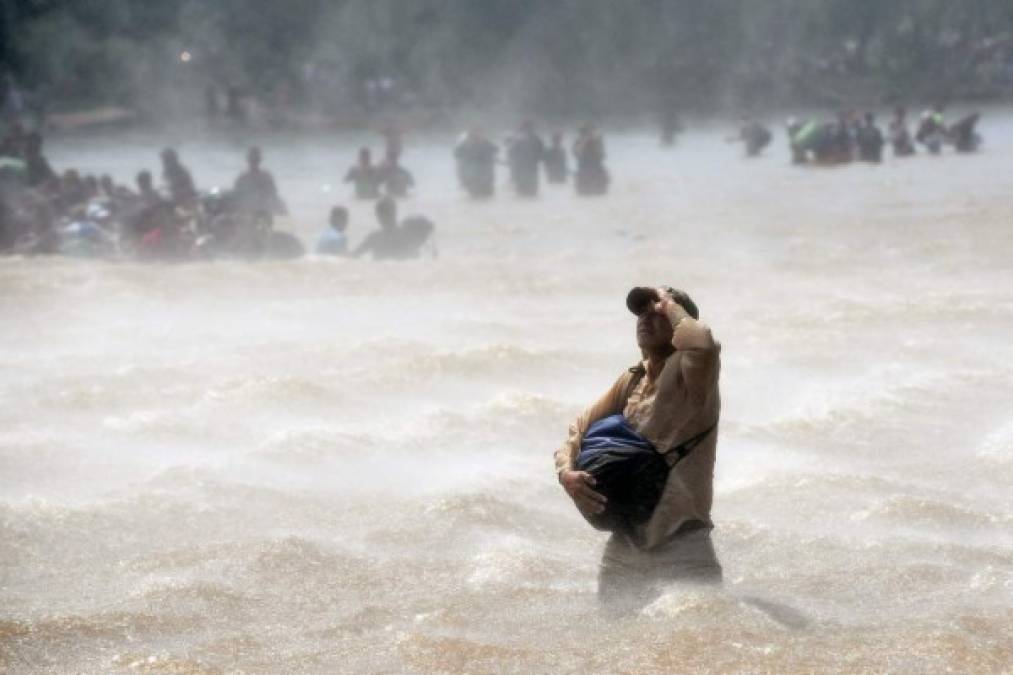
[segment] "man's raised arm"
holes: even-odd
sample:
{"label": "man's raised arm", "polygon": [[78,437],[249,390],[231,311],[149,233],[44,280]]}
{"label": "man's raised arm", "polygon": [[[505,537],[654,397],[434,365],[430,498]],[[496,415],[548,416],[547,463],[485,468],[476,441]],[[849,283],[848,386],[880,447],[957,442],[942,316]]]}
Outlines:
{"label": "man's raised arm", "polygon": [[720,344],[714,340],[710,329],[707,325],[692,317],[682,306],[675,302],[665,302],[664,310],[673,326],[672,344],[677,351],[683,354],[680,364],[682,376],[692,396],[705,396],[710,391],[718,373],[719,363]]}

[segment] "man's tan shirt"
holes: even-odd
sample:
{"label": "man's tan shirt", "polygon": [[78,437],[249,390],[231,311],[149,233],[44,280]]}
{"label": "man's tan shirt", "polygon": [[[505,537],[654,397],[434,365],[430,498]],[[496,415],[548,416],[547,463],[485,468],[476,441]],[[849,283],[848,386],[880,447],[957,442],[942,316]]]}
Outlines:
{"label": "man's tan shirt", "polygon": [[607,392],[586,410],[570,425],[568,438],[555,453],[556,471],[572,470],[584,435],[592,423],[607,416],[622,413],[634,429],[645,437],[660,451],[668,450],[713,426],[712,430],[693,449],[691,453],[673,467],[660,500],[651,517],[645,524],[637,527],[634,538],[647,550],[658,546],[683,529],[696,526],[712,527],[710,516],[713,492],[713,480],[720,401],[718,383],[720,367],[720,346],[706,325],[687,316],[675,328],[672,341],[676,351],[667,358],[660,373],[654,380],[644,375],[626,398],[634,373],[624,372]]}

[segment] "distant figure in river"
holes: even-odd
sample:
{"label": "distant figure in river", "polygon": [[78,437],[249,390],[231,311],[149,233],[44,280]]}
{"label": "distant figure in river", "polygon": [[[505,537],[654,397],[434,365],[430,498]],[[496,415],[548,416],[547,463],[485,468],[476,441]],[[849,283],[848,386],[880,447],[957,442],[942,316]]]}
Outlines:
{"label": "distant figure in river", "polygon": [[[153,186],[153,180],[151,172],[142,169],[136,176],[137,193],[131,196],[124,209],[124,227],[122,231],[127,243],[136,243],[149,231],[156,227],[172,214],[173,209],[171,204],[162,197]],[[162,212],[168,212],[168,216]]]}
{"label": "distant figure in river", "polygon": [[485,136],[483,132],[477,129],[472,129],[465,133],[455,147],[454,152],[457,168],[457,174],[460,185],[474,198],[484,198],[491,197],[495,191],[495,166],[499,148]]}
{"label": "distant figure in river", "polygon": [[111,176],[108,174],[102,174],[99,179],[99,184],[102,194],[106,199],[113,200],[118,198],[122,192],[119,194]]}
{"label": "distant figure in river", "polygon": [[538,195],[539,189],[539,178],[540,164],[544,159],[545,149],[544,142],[535,132],[533,122],[525,121],[521,126],[519,132],[508,141],[508,161],[510,169],[511,180],[518,194],[527,197],[534,197]]}
{"label": "distant figure in river", "polygon": [[566,182],[569,173],[566,150],[563,144],[563,135],[559,132],[554,132],[551,137],[551,144],[545,153],[544,160],[547,182],[554,184],[561,184]]}
{"label": "distant figure in river", "polygon": [[353,258],[371,252],[374,260],[392,260],[417,258],[422,247],[431,236],[434,229],[433,224],[425,218],[417,217],[406,219],[403,224],[398,225],[396,201],[389,197],[383,197],[377,202],[375,210],[380,229],[371,232],[352,253]]}
{"label": "distant figure in river", "polygon": [[660,141],[662,146],[669,147],[674,146],[677,135],[683,131],[683,126],[678,114],[672,105],[667,105],[661,115],[661,128]]}
{"label": "distant figure in river", "polygon": [[816,160],[825,164],[841,164],[853,161],[855,148],[855,129],[856,121],[854,115],[849,111],[840,111],[836,121],[830,127],[830,136],[827,147],[817,149]]}
{"label": "distant figure in river", "polygon": [[980,117],[980,113],[973,113],[961,119],[950,127],[949,132],[949,138],[958,152],[967,153],[976,151],[981,143],[981,138],[976,129],[976,125]]}
{"label": "distant figure in river", "polygon": [[59,193],[56,199],[57,205],[62,211],[66,212],[78,206],[85,204],[89,198],[87,185],[76,169],[69,169],[64,171],[59,181]]}
{"label": "distant figure in river", "polygon": [[392,156],[400,158],[403,152],[403,135],[399,127],[393,122],[388,122],[384,127],[381,133],[384,140],[384,146],[385,156],[389,157]]}
{"label": "distant figure in river", "polygon": [[146,170],[141,170],[136,176],[135,180],[138,191],[137,196],[144,206],[150,206],[155,204],[159,204],[165,201],[153,186],[153,178],[151,172]]}
{"label": "distant figure in river", "polygon": [[939,154],[946,136],[946,124],[942,106],[937,106],[932,110],[927,110],[922,113],[914,138],[920,143],[926,146],[930,154]]}
{"label": "distant figure in river", "polygon": [[772,139],[771,131],[754,119],[743,119],[743,123],[740,129],[737,139],[743,142],[747,157],[756,157],[768,146]]}
{"label": "distant figure in river", "polygon": [[167,148],[161,152],[161,158],[163,170],[163,177],[168,190],[170,199],[176,206],[190,209],[196,205],[197,193],[190,172],[181,164],[177,152],[171,148]]}
{"label": "distant figure in river", "polygon": [[812,163],[827,165],[836,164],[851,160],[851,131],[846,119],[840,119],[836,122],[820,123],[811,120],[801,121],[789,118],[786,128],[794,165]]}
{"label": "distant figure in river", "polygon": [[895,108],[893,117],[890,122],[888,128],[889,138],[895,157],[907,157],[915,154],[915,147],[908,127],[907,118],[907,111],[902,105]]}
{"label": "distant figure in river", "polygon": [[121,216],[131,207],[136,203],[137,197],[129,188],[123,185],[117,185],[109,174],[103,174],[100,179],[100,184],[104,198],[105,203],[114,216],[116,222],[122,222]]}
{"label": "distant figure in river", "polygon": [[148,260],[181,260],[189,257],[194,243],[191,235],[184,227],[170,203],[163,201],[151,206],[141,212],[133,223],[127,239],[124,243],[138,258]]}
{"label": "distant figure in river", "polygon": [[788,140],[793,164],[804,164],[808,161],[809,138],[815,131],[817,126],[815,122],[811,120],[801,121],[793,117],[789,117],[785,126],[786,136]]}
{"label": "distant figure in river", "polygon": [[607,192],[610,180],[609,174],[604,164],[605,156],[605,148],[602,136],[590,125],[584,125],[580,129],[572,147],[572,151],[576,162],[575,187],[578,195],[600,195]]}
{"label": "distant figure in river", "polygon": [[26,167],[26,182],[31,187],[36,187],[49,182],[56,178],[56,174],[42,153],[43,138],[39,133],[33,132],[26,136],[23,143],[23,156]]}
{"label": "distant figure in river", "polygon": [[378,168],[379,179],[386,195],[396,198],[404,198],[415,184],[412,174],[400,165],[398,155],[389,151],[384,161]]}
{"label": "distant figure in river", "polygon": [[329,220],[329,227],[321,234],[316,246],[316,253],[321,255],[344,256],[348,255],[347,238],[348,210],[342,206],[336,206],[331,209]]}
{"label": "distant figure in river", "polygon": [[861,161],[876,163],[882,163],[883,146],[885,142],[882,132],[876,124],[874,114],[866,111],[863,121],[857,128],[855,134],[855,140],[858,150],[858,156]]}
{"label": "distant figure in river", "polygon": [[85,188],[86,198],[89,202],[98,198],[101,194],[99,182],[97,177],[91,174],[89,174],[84,176],[83,180]]}
{"label": "distant figure in river", "polygon": [[16,119],[9,124],[6,132],[0,143],[0,157],[23,157],[24,152],[23,149],[27,135],[20,121]]}
{"label": "distant figure in river", "polygon": [[237,210],[245,213],[256,214],[264,214],[268,216],[287,214],[287,207],[278,194],[275,182],[271,173],[261,168],[262,154],[259,147],[251,147],[247,154],[248,169],[237,178],[234,188]]}
{"label": "distant figure in river", "polygon": [[344,182],[353,183],[355,190],[355,196],[359,199],[375,199],[379,197],[379,191],[381,180],[378,168],[372,163],[370,150],[362,147],[359,151],[357,164],[350,168],[346,174]]}

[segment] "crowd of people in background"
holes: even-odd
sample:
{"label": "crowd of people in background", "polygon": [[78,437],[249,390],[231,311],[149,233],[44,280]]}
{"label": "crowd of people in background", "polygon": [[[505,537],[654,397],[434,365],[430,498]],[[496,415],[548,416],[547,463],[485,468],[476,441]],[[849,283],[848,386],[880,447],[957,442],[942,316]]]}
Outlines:
{"label": "crowd of people in background", "polygon": [[[974,152],[983,142],[976,126],[981,116],[977,113],[968,114],[951,124],[947,122],[942,105],[922,112],[912,134],[905,106],[898,106],[894,110],[885,132],[878,126],[875,114],[871,112],[842,111],[831,121],[789,119],[786,123],[786,135],[794,164],[830,165],[859,161],[873,163],[882,163],[885,146],[890,145],[895,157],[909,157],[917,153],[917,146],[921,145],[928,154],[940,154],[945,145],[952,145],[955,151],[962,153]],[[743,119],[737,135],[727,138],[731,142],[742,142],[747,156],[756,158],[770,143],[774,135],[770,129],[754,119]]]}
{"label": "crowd of people in background", "polygon": [[[275,218],[289,213],[271,173],[263,168],[263,153],[258,146],[248,149],[245,167],[230,189],[199,190],[176,150],[168,147],[161,152],[161,183],[157,188],[151,171],[138,171],[133,186],[117,184],[110,175],[83,175],[73,168],[57,174],[43,154],[43,136],[14,124],[0,142],[0,253],[24,254],[58,254],[83,257],[171,261],[224,258],[261,259],[288,259],[302,256],[307,250],[296,236],[275,227]],[[435,256],[434,225],[420,215],[398,222],[395,198],[405,196],[414,182],[410,174],[399,166],[394,138],[388,137],[388,152],[379,183],[357,180],[354,167],[348,174],[361,197],[380,197],[376,207],[378,230],[366,236],[358,247],[350,250],[347,243],[348,210],[336,205],[315,250],[321,255],[371,255],[375,259],[399,259],[417,257],[425,247]]]}
{"label": "crowd of people in background", "polygon": [[789,119],[785,127],[793,162],[797,164],[810,163],[828,165],[859,161],[877,163],[882,162],[885,145],[890,144],[896,157],[909,157],[915,154],[919,144],[930,154],[939,154],[945,145],[952,145],[955,151],[962,153],[975,152],[983,141],[976,128],[980,117],[978,113],[968,114],[953,123],[948,123],[942,105],[922,112],[912,134],[905,107],[899,106],[894,109],[885,134],[878,125],[873,112],[846,111],[839,113],[836,120],[825,122]]}
{"label": "crowd of people in background", "polygon": [[[289,213],[271,173],[263,168],[263,152],[257,147],[248,149],[245,168],[229,189],[199,190],[176,150],[167,147],[161,154],[161,183],[157,188],[151,171],[137,172],[133,186],[117,184],[110,175],[83,175],[73,168],[57,173],[44,156],[42,136],[13,123],[0,142],[0,252],[23,254],[59,254],[96,257],[125,257],[146,260],[181,260],[238,257],[247,259],[300,257],[306,249],[296,236],[275,227],[275,218]],[[605,140],[591,124],[580,127],[568,149],[561,132],[553,132],[546,144],[531,121],[525,121],[499,145],[478,128],[469,129],[452,150],[460,187],[474,199],[489,199],[497,192],[497,168],[505,167],[509,183],[519,198],[537,198],[543,181],[558,186],[572,180],[577,195],[601,195],[607,192],[612,178],[605,164]],[[789,119],[786,130],[792,161],[797,164],[839,164],[854,161],[880,163],[888,143],[897,157],[911,157],[921,145],[929,154],[938,154],[947,143],[959,152],[973,152],[981,143],[976,112],[949,124],[940,105],[922,114],[912,133],[904,107],[896,108],[884,134],[873,113],[843,112],[830,122]],[[383,129],[383,161],[374,164],[371,148],[363,147],[344,177],[357,200],[374,200],[378,229],[364,237],[356,248],[348,246],[349,211],[336,205],[315,248],[316,254],[390,259],[417,258],[425,249],[435,256],[434,224],[421,215],[397,221],[397,200],[410,196],[417,185],[413,174],[401,164],[403,137],[398,128],[390,124]],[[771,142],[774,134],[757,120],[743,119],[740,130],[727,140],[743,143],[746,156],[758,157]],[[662,128],[662,145],[668,145],[669,127]]]}
{"label": "crowd of people in background", "polygon": [[153,174],[146,169],[137,173],[133,187],[116,183],[110,175],[83,175],[73,168],[57,174],[42,153],[42,137],[37,133],[23,133],[16,126],[0,146],[0,250],[24,254],[60,254],[93,257],[130,257],[148,260],[175,260],[210,258],[225,254],[249,257],[291,257],[302,254],[302,246],[292,235],[272,229],[273,217],[287,211],[270,173],[261,168],[262,154],[258,148],[251,148],[247,156],[247,169],[239,175],[232,190],[199,193],[191,174],[172,147],[161,152],[162,189],[156,188]]}
{"label": "crowd of people in background", "polygon": [[[608,191],[610,175],[605,165],[605,145],[601,134],[591,125],[581,126],[570,149],[576,168],[571,172],[562,132],[553,132],[548,146],[536,130],[532,121],[524,121],[516,131],[507,138],[504,144],[509,180],[517,196],[530,198],[537,197],[540,190],[542,170],[548,183],[557,185],[566,183],[572,174],[576,193],[580,195],[601,195]],[[500,148],[481,129],[473,128],[461,137],[454,149],[458,180],[462,188],[473,198],[488,198],[494,195],[496,187],[496,168],[499,163]]]}

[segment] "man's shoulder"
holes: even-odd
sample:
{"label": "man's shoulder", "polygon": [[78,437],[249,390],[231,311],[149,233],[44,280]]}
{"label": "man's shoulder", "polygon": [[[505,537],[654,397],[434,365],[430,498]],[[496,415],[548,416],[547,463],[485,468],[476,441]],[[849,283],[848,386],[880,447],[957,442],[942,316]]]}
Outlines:
{"label": "man's shoulder", "polygon": [[622,370],[619,374],[616,380],[616,385],[625,388],[630,388],[643,380],[647,373],[646,362],[642,361]]}

